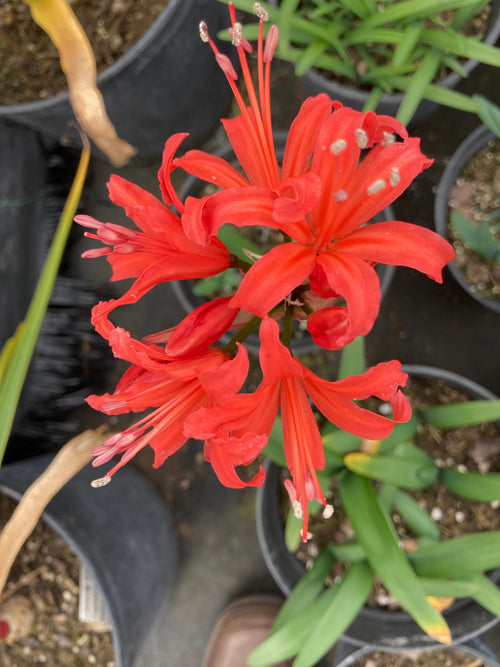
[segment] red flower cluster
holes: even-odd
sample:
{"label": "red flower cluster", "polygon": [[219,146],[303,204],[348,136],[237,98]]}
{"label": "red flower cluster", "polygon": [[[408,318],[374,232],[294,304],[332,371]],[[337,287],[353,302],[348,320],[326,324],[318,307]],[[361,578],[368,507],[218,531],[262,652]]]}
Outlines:
{"label": "red flower cluster", "polygon": [[[290,354],[288,333],[280,336],[280,321],[287,332],[292,318],[303,320],[317,345],[337,350],[370,331],[379,311],[380,289],[375,264],[382,263],[412,267],[441,282],[441,270],[454,254],[450,246],[433,232],[399,220],[367,224],[373,216],[395,200],[430,162],[420,151],[418,139],[409,138],[406,129],[391,117],[355,111],[329,99],[324,93],[305,101],[290,128],[281,165],[275,152],[270,111],[270,67],[279,34],[273,25],[263,39],[264,12],[259,7],[258,84],[255,91],[245,54],[252,49],[243,37],[230,2],[231,35],[237,50],[250,104],[246,106],[236,83],[237,75],[229,59],[218,51],[202,22],[199,35],[210,44],[238,102],[242,114],[222,122],[241,167],[240,171],[219,157],[193,149],[181,157],[174,157],[186,134],[176,134],[167,141],[159,177],[164,203],[135,185],[114,175],[109,184],[110,197],[136,224],[138,231],[79,215],[77,222],[96,231],[85,234],[103,242],[106,247],[83,254],[89,258],[107,254],[115,280],[134,278],[133,285],[118,299],[96,305],[92,322],[111,345],[114,355],[131,363],[113,395],[89,396],[88,403],[109,415],[154,409],[136,424],[111,438],[95,452],[97,466],[122,452],[122,458],[105,477],[104,481],[148,443],[155,450],[155,466],[159,466],[191,436],[205,440],[205,456],[222,482],[228,486],[261,485],[264,474],[262,469],[244,483],[235,468],[253,462],[265,446],[279,410],[282,416],[284,449],[292,480],[287,489],[304,516],[303,537],[307,536],[307,501],[313,498],[325,503],[315,472],[324,466],[323,448],[312,404],[334,425],[362,437],[375,440],[388,436],[396,422],[409,420],[410,408],[400,389],[407,381],[398,361],[383,363],[358,376],[334,382],[321,379]],[[137,342],[128,332],[113,325],[108,316],[118,306],[134,303],[159,282],[201,278],[219,273],[232,266],[245,274],[234,296],[214,299],[191,313],[175,327]],[[285,240],[260,256],[248,252],[249,263],[240,262],[217,237],[218,229],[227,222],[237,227],[258,226],[279,230]],[[262,381],[254,393],[239,393],[249,372],[244,336],[259,326]],[[180,201],[170,177],[179,168],[219,188],[215,194]],[[363,409],[354,402],[374,395],[392,404],[392,419]],[[215,344],[229,330],[236,332],[230,344],[223,348]]]}

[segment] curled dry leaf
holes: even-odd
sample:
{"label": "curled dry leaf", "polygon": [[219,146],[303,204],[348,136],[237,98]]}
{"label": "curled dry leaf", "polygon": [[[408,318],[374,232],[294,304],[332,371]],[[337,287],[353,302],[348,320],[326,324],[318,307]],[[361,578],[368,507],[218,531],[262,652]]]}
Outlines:
{"label": "curled dry leaf", "polygon": [[114,127],[106,113],[103,98],[96,85],[97,74],[95,60],[91,46],[82,28],[73,12],[65,0],[26,0],[30,8],[34,20],[49,36],[59,51],[62,68],[67,78],[71,103],[76,117],[83,129],[92,139],[98,148],[108,156],[112,164],[117,167],[124,165],[137,150],[127,142],[119,138]]}

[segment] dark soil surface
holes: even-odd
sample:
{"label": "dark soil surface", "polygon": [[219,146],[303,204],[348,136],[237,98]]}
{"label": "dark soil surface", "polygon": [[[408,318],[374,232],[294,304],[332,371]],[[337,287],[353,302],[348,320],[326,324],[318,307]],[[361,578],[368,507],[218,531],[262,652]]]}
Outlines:
{"label": "dark soil surface", "polygon": [[[110,632],[101,627],[96,632],[96,626],[81,622],[78,617],[80,561],[64,540],[44,522],[40,521],[21,550],[11,570],[6,587],[0,598],[0,606],[14,595],[21,595],[29,600],[34,618],[28,633],[10,644],[0,642],[0,666],[5,667],[25,667],[29,665],[42,664],[52,667],[115,667],[114,654]],[[0,494],[0,528],[6,523],[16,506],[16,502]]]}
{"label": "dark soil surface", "polygon": [[[28,4],[20,0],[3,0],[0,4],[0,31],[2,35],[0,42],[0,104],[4,105],[28,102],[48,98],[67,89],[66,81],[61,68],[57,50],[47,35],[33,20]],[[167,4],[169,0],[71,0],[70,4],[91,43],[95,55],[98,72],[105,69],[113,63],[137,41],[151,25]]]}

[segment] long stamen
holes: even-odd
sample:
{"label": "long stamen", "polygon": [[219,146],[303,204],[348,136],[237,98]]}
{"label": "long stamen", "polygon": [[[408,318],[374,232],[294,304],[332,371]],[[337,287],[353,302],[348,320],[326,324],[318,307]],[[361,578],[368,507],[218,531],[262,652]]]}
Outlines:
{"label": "long stamen", "polygon": [[[241,44],[237,44],[237,49],[243,75],[249,98],[250,106],[253,112],[256,130],[259,137],[259,145],[263,154],[263,167],[265,168],[271,186],[274,187],[279,184],[280,176],[275,157],[274,146],[270,142],[264,126],[263,116],[255,90],[245,51]],[[259,82],[261,77],[260,71],[263,66],[263,19],[267,17],[258,12],[258,8],[256,8],[259,16],[258,60],[259,78]],[[233,31],[235,30],[236,18],[234,4],[230,1],[229,8]]]}

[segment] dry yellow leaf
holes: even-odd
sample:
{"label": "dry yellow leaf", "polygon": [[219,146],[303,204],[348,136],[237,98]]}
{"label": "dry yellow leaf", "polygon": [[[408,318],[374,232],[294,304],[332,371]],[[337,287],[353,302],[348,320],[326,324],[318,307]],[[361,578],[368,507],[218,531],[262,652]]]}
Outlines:
{"label": "dry yellow leaf", "polygon": [[127,163],[130,158],[137,150],[127,142],[119,138],[106,112],[103,98],[96,85],[97,74],[95,60],[92,48],[77,18],[65,0],[25,0],[30,7],[33,19],[49,35],[59,52],[62,67],[68,82],[70,100],[76,117],[83,129],[91,138],[99,149],[107,155],[113,165],[118,167]]}

